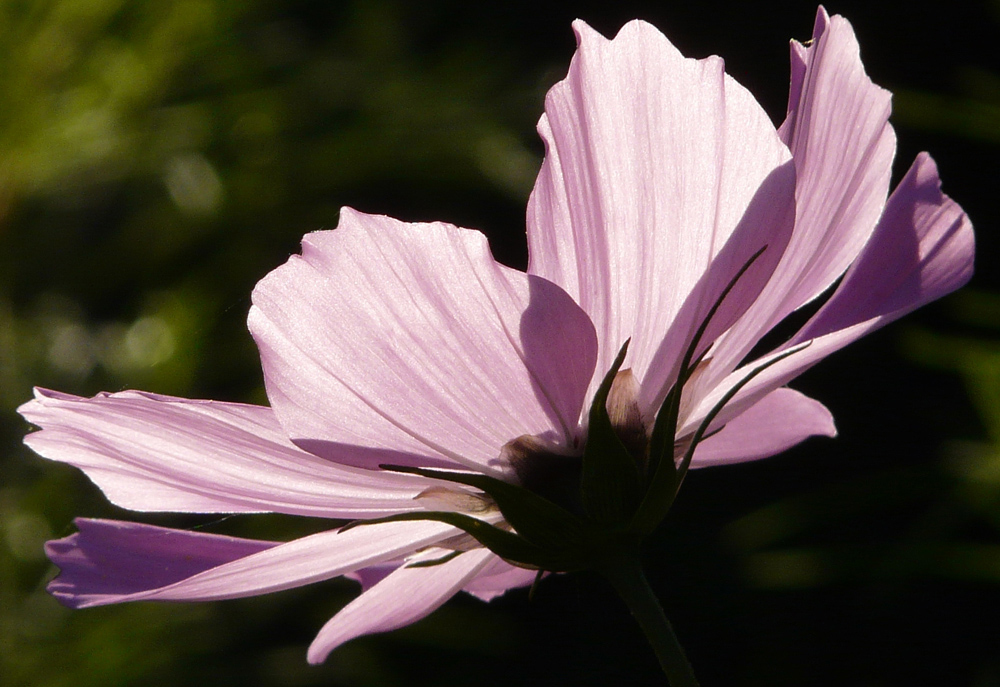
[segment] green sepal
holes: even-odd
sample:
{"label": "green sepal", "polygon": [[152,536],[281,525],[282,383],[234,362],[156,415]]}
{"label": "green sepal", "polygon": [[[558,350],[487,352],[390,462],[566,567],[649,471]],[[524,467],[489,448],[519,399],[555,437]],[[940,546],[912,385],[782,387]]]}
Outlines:
{"label": "green sepal", "polygon": [[593,520],[604,525],[623,525],[628,521],[639,501],[640,490],[638,465],[617,434],[611,422],[606,405],[612,385],[623,363],[629,345],[626,341],[597,391],[590,409],[587,442],[582,461],[581,484],[581,498],[587,515]]}
{"label": "green sepal", "polygon": [[[649,460],[649,469],[650,481],[658,484],[658,488],[663,488],[678,479],[673,457],[681,397],[686,383],[707,352],[707,348],[696,357],[697,350],[708,327],[725,300],[751,266],[769,248],[766,243],[750,257],[730,280],[715,301],[695,332],[682,358],[678,371],[678,378],[668,393],[657,414],[650,443]],[[659,474],[662,467],[664,474]]]}
{"label": "green sepal", "polygon": [[408,466],[382,465],[383,469],[451,482],[479,489],[493,499],[504,518],[527,542],[542,548],[570,548],[583,546],[587,538],[586,525],[582,520],[560,506],[527,489],[484,474],[446,471]]}
{"label": "green sepal", "polygon": [[[665,478],[653,481],[631,522],[630,530],[644,537],[651,533],[666,515],[672,505],[698,445],[704,437],[710,425],[717,415],[742,388],[763,371],[810,345],[812,341],[807,341],[783,352],[752,370],[729,390],[706,415],[692,436],[691,442],[680,462],[675,468],[673,480]],[[672,455],[668,461],[673,462]]]}
{"label": "green sepal", "polygon": [[650,440],[648,454],[647,493],[651,488],[662,492],[678,486],[678,477],[673,455],[676,429],[679,412],[682,383],[677,383],[671,389],[657,414]]}
{"label": "green sepal", "polygon": [[533,580],[529,590],[528,597],[529,602],[533,601],[538,587],[543,576],[545,571],[540,569],[537,572]]}
{"label": "green sepal", "polygon": [[728,391],[703,419],[695,432],[692,436],[692,440],[677,468],[682,481],[689,468],[696,448],[704,437],[709,427],[719,413],[745,385],[762,372],[788,357],[808,347],[813,342],[809,340],[790,348],[755,368]]}
{"label": "green sepal", "polygon": [[444,555],[442,557],[430,560],[419,561],[407,564],[405,567],[410,568],[434,567],[448,562],[459,556],[463,551],[456,550]]}

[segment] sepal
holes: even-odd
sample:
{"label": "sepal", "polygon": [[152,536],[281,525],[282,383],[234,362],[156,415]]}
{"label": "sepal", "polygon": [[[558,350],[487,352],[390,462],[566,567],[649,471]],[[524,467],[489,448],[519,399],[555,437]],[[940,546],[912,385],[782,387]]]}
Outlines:
{"label": "sepal", "polygon": [[551,556],[542,549],[529,543],[513,532],[501,529],[495,526],[467,515],[459,513],[439,511],[421,511],[396,514],[380,518],[354,521],[342,527],[340,533],[359,526],[407,521],[436,521],[451,525],[465,532],[474,538],[481,544],[509,562],[526,567],[538,567]]}
{"label": "sepal", "polygon": [[607,401],[613,383],[623,363],[629,345],[626,341],[597,391],[590,409],[587,441],[582,461],[581,486],[581,498],[587,516],[595,522],[610,526],[623,525],[628,521],[638,504],[640,495],[639,466],[616,432],[607,409]]}
{"label": "sepal", "polygon": [[382,465],[383,469],[437,479],[475,488],[483,492],[493,499],[504,518],[524,540],[540,548],[579,546],[586,538],[586,524],[579,518],[555,503],[523,487],[479,473],[456,472],[407,466]]}
{"label": "sepal", "polygon": [[[672,505],[690,465],[697,446],[706,435],[711,424],[720,412],[745,385],[762,372],[777,363],[809,346],[812,341],[807,341],[792,347],[753,369],[730,389],[706,415],[693,434],[681,459],[672,470],[665,470],[662,466],[648,488],[643,499],[628,528],[643,538],[652,532],[664,518]],[[673,457],[661,461],[673,464]]]}

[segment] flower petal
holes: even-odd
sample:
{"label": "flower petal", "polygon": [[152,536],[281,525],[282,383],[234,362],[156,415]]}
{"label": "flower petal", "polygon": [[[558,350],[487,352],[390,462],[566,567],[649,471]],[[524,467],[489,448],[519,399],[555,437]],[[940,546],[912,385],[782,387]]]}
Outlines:
{"label": "flower petal", "polygon": [[440,465],[490,470],[504,444],[522,434],[543,434],[569,445],[575,440],[586,388],[593,373],[597,342],[589,319],[561,289],[546,281],[496,264],[481,233],[444,224],[409,224],[344,208],[338,230],[312,233],[303,240],[303,252],[263,279],[255,290],[248,324],[260,347],[269,397],[284,428],[298,445],[332,460],[370,467],[393,461],[390,450],[424,467]]}
{"label": "flower petal", "polygon": [[425,480],[389,473],[378,473],[332,464],[290,444],[270,408],[240,404],[190,400],[130,391],[87,399],[37,388],[36,398],[20,407],[19,413],[43,430],[28,435],[24,442],[43,457],[73,465],[83,470],[117,506],[142,511],[211,512],[274,512],[336,518],[375,517],[419,508],[413,499],[426,485]]}
{"label": "flower petal", "polygon": [[[830,299],[787,345],[773,355],[806,341],[809,345],[765,370],[742,389],[715,421],[717,426],[727,422],[776,388],[782,386],[831,353],[917,308],[959,288],[972,277],[975,243],[971,222],[959,205],[942,193],[936,166],[929,155],[921,153],[891,196],[876,230],[868,244]],[[698,403],[685,422],[685,431],[689,431],[747,372],[767,360],[769,356],[739,368]]]}
{"label": "flower petal", "polygon": [[[308,661],[313,664],[322,663],[333,649],[347,641],[363,635],[389,631],[410,624],[427,616],[453,596],[485,567],[495,560],[496,556],[486,549],[475,549],[459,555],[450,561],[429,567],[413,567],[401,566],[344,607],[322,628],[308,650]],[[421,560],[442,555],[439,549],[417,559]]]}
{"label": "flower petal", "polygon": [[877,229],[865,251],[854,264],[833,296],[788,345],[817,338],[872,318],[881,326],[964,285],[972,277],[975,247],[975,240],[970,220],[958,204],[943,194],[936,164],[927,153],[920,153],[890,199]]}
{"label": "flower petal", "polygon": [[279,543],[165,528],[130,522],[78,518],[74,521],[79,531],[63,539],[47,542],[45,549],[50,560],[60,568],[60,574],[48,584],[48,592],[67,605],[73,607],[100,605],[115,602],[121,596],[169,585],[210,569],[273,547]]}
{"label": "flower petal", "polygon": [[[580,21],[575,24],[579,46],[566,79],[551,88],[538,129],[546,144],[546,156],[528,206],[529,272],[548,278],[568,291],[595,322],[601,347],[597,371],[606,372],[623,342],[631,337],[629,364],[645,388],[654,388],[654,395],[668,382],[686,342],[724,285],[760,246],[771,244],[759,266],[761,287],[783,250],[792,222],[794,179],[789,153],[761,107],[747,91],[724,73],[722,59],[687,60],[653,26],[637,21],[626,24],[614,40],[607,40]],[[749,279],[735,296],[749,294],[742,307],[756,295]],[[725,265],[710,273],[710,266],[726,245]],[[738,239],[730,240],[743,220]]]}
{"label": "flower petal", "polygon": [[722,429],[699,444],[692,460],[691,467],[696,468],[750,461],[768,457],[784,451],[811,436],[836,436],[836,430],[831,412],[820,403],[792,389],[778,388],[765,396],[751,407],[730,421]]}
{"label": "flower petal", "polygon": [[854,261],[872,234],[886,201],[895,149],[895,134],[888,121],[891,110],[890,93],[872,83],[864,70],[856,37],[849,22],[841,16],[829,17],[821,6],[818,11],[812,40],[808,48],[792,42],[792,78],[788,115],[779,132],[792,151],[797,174],[795,230],[774,275],[755,304],[713,350],[713,372],[702,381],[712,383],[730,372],[749,352],[762,335],[795,310],[822,294]]}
{"label": "flower petal", "polygon": [[860,59],[860,48],[850,23],[842,16],[829,17],[823,7],[819,7],[810,46],[803,49],[805,67],[798,92],[793,89],[790,95],[788,118],[778,131],[791,149],[797,172],[797,205],[796,230],[779,270],[781,279],[768,289],[786,295],[779,318],[819,296],[842,274],[862,250],[877,223],[888,195],[896,138],[889,121],[892,94],[871,82]]}
{"label": "flower petal", "polygon": [[[88,536],[75,539],[71,537],[55,543],[54,556],[61,561],[72,561],[67,571],[69,577],[56,579],[63,602],[78,608],[139,600],[202,601],[238,598],[279,591],[329,579],[407,555],[458,533],[456,529],[440,523],[417,521],[375,524],[357,527],[343,532],[327,531],[277,545],[201,570],[199,565],[191,565],[192,575],[163,585],[146,587],[141,580],[127,581],[127,571],[135,567],[136,545],[127,538],[120,556],[115,553],[120,532],[110,528],[91,529]],[[151,574],[143,579],[155,585],[159,580]],[[183,534],[171,535],[184,546]],[[184,563],[177,563],[178,570],[183,569]]]}

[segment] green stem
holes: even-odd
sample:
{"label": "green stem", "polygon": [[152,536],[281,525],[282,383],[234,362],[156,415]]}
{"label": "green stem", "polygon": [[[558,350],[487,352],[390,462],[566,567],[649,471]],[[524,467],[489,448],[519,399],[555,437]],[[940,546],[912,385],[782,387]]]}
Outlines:
{"label": "green stem", "polygon": [[604,567],[601,571],[627,605],[651,644],[671,687],[699,687],[697,680],[669,621],[647,581],[636,557],[630,557]]}

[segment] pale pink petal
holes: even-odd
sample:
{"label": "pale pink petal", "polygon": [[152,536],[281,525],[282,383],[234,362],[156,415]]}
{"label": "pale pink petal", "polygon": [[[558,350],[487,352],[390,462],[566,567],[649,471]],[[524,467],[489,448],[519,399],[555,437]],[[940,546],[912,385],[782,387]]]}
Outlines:
{"label": "pale pink petal", "polygon": [[862,250],[877,223],[887,198],[896,139],[888,120],[891,110],[891,94],[873,83],[864,70],[857,40],[850,23],[842,16],[829,17],[821,6],[817,14],[811,45],[803,49],[805,68],[798,92],[791,92],[788,117],[779,131],[792,152],[797,172],[797,212],[795,233],[779,269],[781,280],[769,290],[785,293],[782,316],[820,295],[844,272]]}
{"label": "pale pink petal", "polygon": [[[198,572],[189,577],[158,587],[135,590],[132,584],[123,583],[119,589],[111,585],[100,588],[100,593],[74,603],[77,608],[138,600],[193,601],[219,600],[253,596],[288,589],[325,580],[407,555],[459,533],[455,528],[435,522],[418,521],[364,525],[343,532],[327,531],[277,545]],[[113,532],[105,531],[99,534],[109,540],[101,543],[102,547],[113,546]],[[121,573],[109,573],[109,577],[121,579]],[[89,551],[83,547],[79,555],[87,557]],[[62,551],[59,555],[68,556],[70,552]],[[87,594],[86,590],[78,589],[77,593]]]}
{"label": "pale pink petal", "polygon": [[546,277],[565,288],[593,319],[601,346],[597,371],[606,372],[625,339],[632,338],[627,364],[654,395],[668,382],[689,337],[728,280],[763,244],[769,246],[716,324],[728,325],[753,298],[782,253],[792,223],[794,175],[788,150],[754,97],[725,74],[721,58],[686,59],[652,25],[637,21],[625,25],[614,40],[606,40],[581,21],[575,24],[579,46],[566,79],[552,87],[538,129],[546,144],[546,156],[528,206],[529,272]]}
{"label": "pale pink petal", "polygon": [[[687,350],[703,322],[707,325],[694,352],[696,357],[706,351],[718,337],[754,304],[778,263],[793,227],[793,213],[792,190],[794,186],[793,168],[789,165],[775,171],[762,185],[740,222],[721,251],[717,254],[680,310],[666,335],[657,348],[641,387],[639,400],[642,410],[652,415],[661,405],[679,373],[682,352]],[[789,211],[782,217],[774,216],[775,209],[783,207]],[[748,261],[762,248],[763,252],[747,269]],[[725,292],[737,277],[737,281],[729,292]],[[717,302],[720,307],[711,312]]]}
{"label": "pale pink petal", "polygon": [[303,240],[303,253],[268,275],[255,289],[249,323],[260,348],[269,398],[283,427],[299,446],[333,460],[371,467],[392,461],[491,470],[504,444],[521,434],[542,434],[566,444],[576,441],[584,394],[594,370],[596,339],[589,319],[561,289],[547,281],[496,264],[481,233],[444,224],[409,224],[344,208],[338,230],[312,233]]}
{"label": "pale pink petal", "polygon": [[[311,664],[322,663],[332,650],[345,642],[360,636],[393,630],[420,620],[438,608],[454,595],[483,568],[497,557],[486,549],[473,549],[443,563],[429,567],[413,567],[401,566],[351,602],[326,623],[309,647],[307,658]],[[437,550],[432,554],[439,557],[449,552]],[[415,560],[423,560],[429,557],[425,556]]]}
{"label": "pale pink petal", "polygon": [[78,518],[74,521],[79,531],[65,538],[47,542],[45,549],[50,560],[60,568],[60,574],[48,584],[48,591],[63,603],[74,608],[114,603],[122,596],[169,585],[210,569],[276,546],[278,542],[259,541],[199,532],[178,530],[129,522]]}
{"label": "pale pink petal", "polygon": [[414,498],[427,485],[423,479],[389,473],[379,473],[337,465],[297,448],[285,436],[270,408],[232,403],[190,400],[131,391],[101,395],[87,399],[37,388],[36,398],[18,409],[25,419],[43,429],[27,436],[24,442],[41,456],[79,467],[100,487],[110,501],[125,508],[142,511],[211,512],[274,512],[336,518],[372,517],[416,509]]}
{"label": "pale pink petal", "polygon": [[690,467],[695,468],[757,460],[780,453],[812,436],[837,436],[832,414],[822,404],[796,391],[786,388],[778,388],[765,396],[751,407],[730,421],[722,429],[699,444]]}
{"label": "pale pink petal", "polygon": [[[716,424],[725,423],[774,389],[783,385],[831,353],[919,307],[959,288],[972,277],[975,242],[971,222],[959,205],[941,192],[936,166],[929,155],[921,153],[890,198],[875,233],[832,297],[783,349],[809,342],[806,347],[765,370],[740,391],[719,417]],[[699,402],[686,421],[686,430],[690,430],[728,390],[768,356],[733,372],[726,380]]]}
{"label": "pale pink petal", "polygon": [[891,110],[890,93],[872,83],[865,72],[854,32],[847,20],[837,15],[830,19],[822,7],[817,14],[813,38],[809,48],[792,43],[792,77],[788,117],[779,131],[793,153],[797,176],[795,230],[774,275],[755,304],[713,350],[713,373],[702,380],[709,385],[730,371],[748,353],[760,337],[790,313],[823,293],[852,263],[871,236],[886,201],[895,149],[895,135],[887,120]]}

